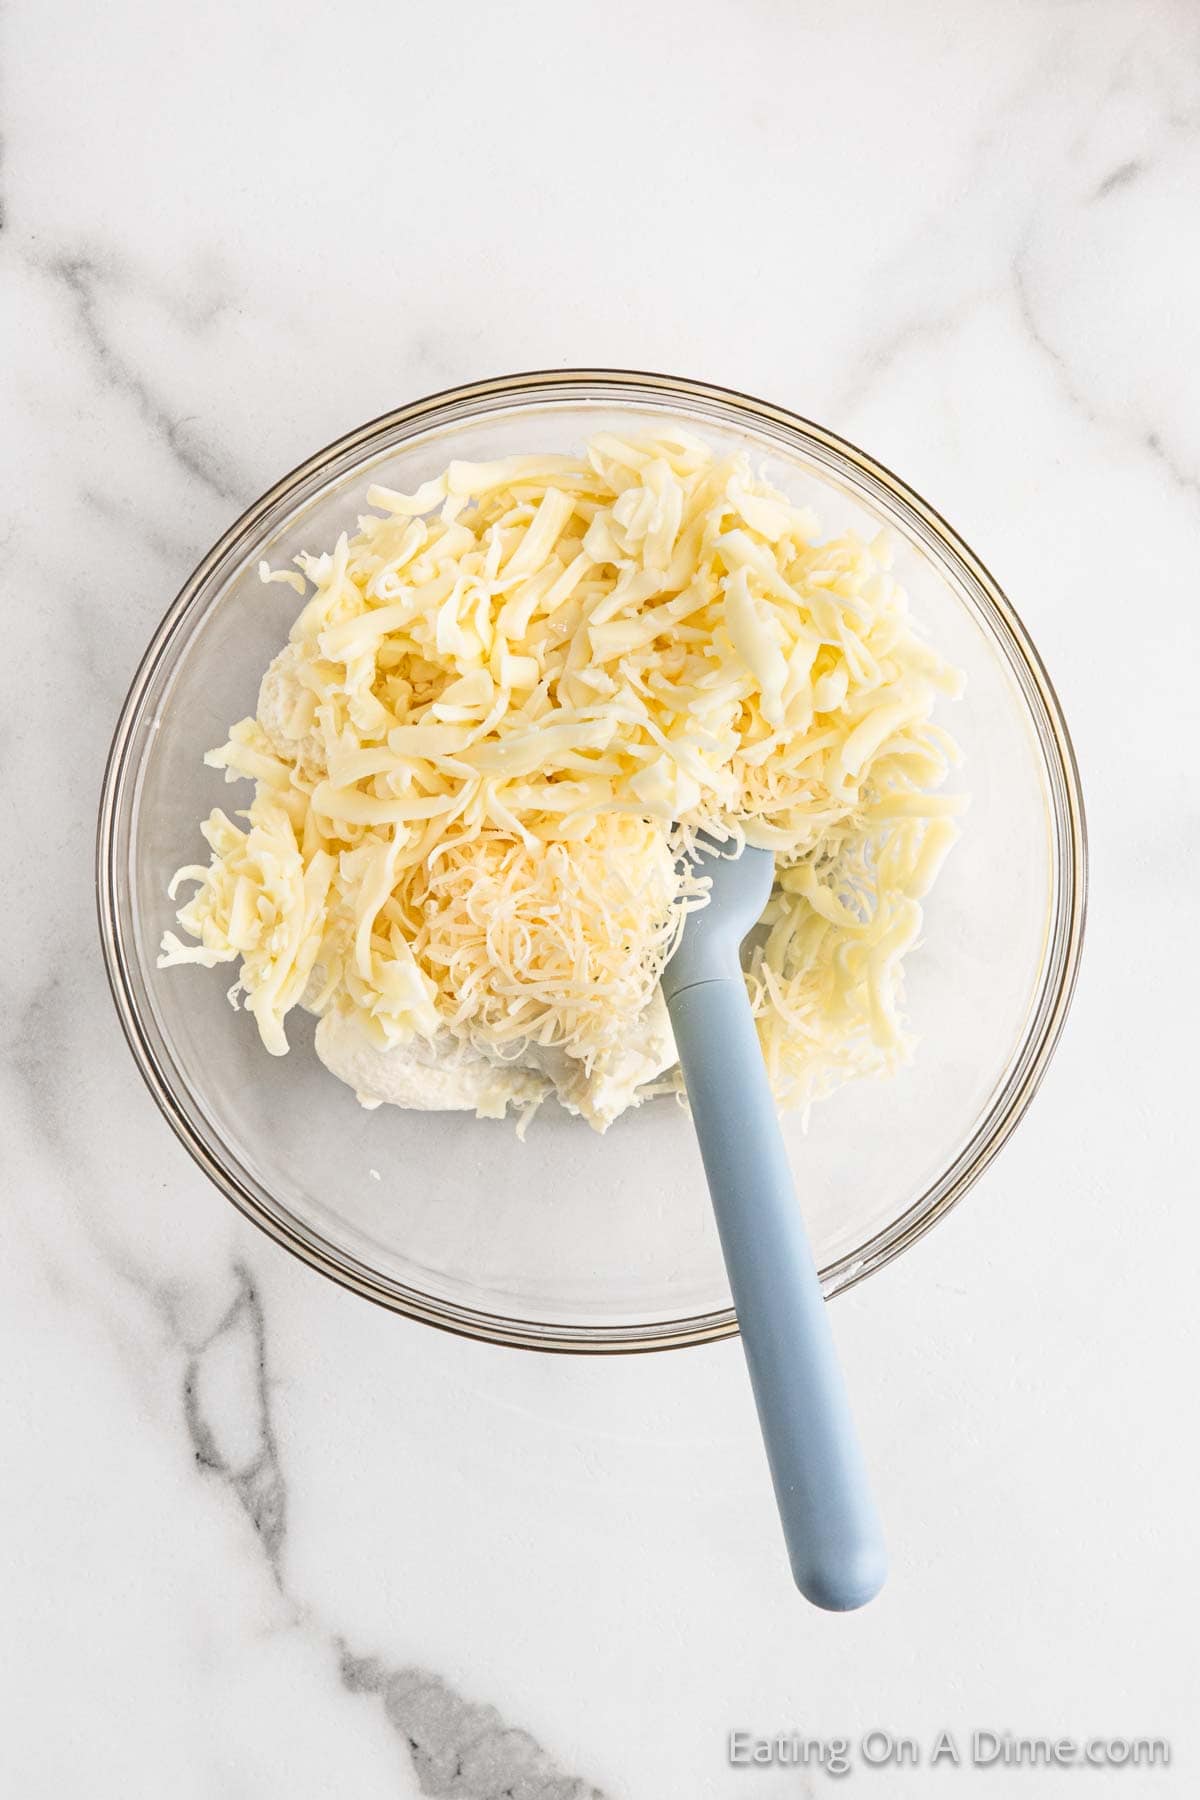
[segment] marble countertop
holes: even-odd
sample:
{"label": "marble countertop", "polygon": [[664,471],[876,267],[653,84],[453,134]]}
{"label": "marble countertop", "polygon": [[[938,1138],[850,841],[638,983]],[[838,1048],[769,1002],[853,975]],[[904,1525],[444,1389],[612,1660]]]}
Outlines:
{"label": "marble countertop", "polygon": [[[1188,1126],[1195,1109],[1198,626],[1200,34],[1186,0],[818,6],[814,1],[439,9],[353,0],[322,14],[268,0],[214,0],[198,16],[116,0],[104,10],[18,0],[7,9],[0,253],[8,702],[3,717],[6,908],[0,1507],[1,1792],[95,1800],[452,1796],[457,1800],[761,1800],[831,1791],[828,1773],[729,1767],[727,1732],[890,1733],[1163,1734],[1174,1745],[1169,1770],[1080,1773],[1081,1794],[1197,1791],[1196,1275],[1200,1235]],[[827,423],[892,465],[954,522],[1011,592],[1055,676],[1081,758],[1093,841],[1093,902],[1083,979],[1064,1041],[1029,1118],[965,1204],[909,1255],[837,1303],[835,1323],[889,1518],[895,1573],[877,1605],[841,1620],[806,1610],[788,1585],[736,1343],[659,1357],[586,1361],[491,1351],[383,1314],[315,1277],[258,1236],[208,1184],[161,1122],[122,1044],[96,951],[90,854],[97,790],[113,721],[141,647],[186,573],[245,503],[312,449],[404,399],[488,373],[576,363],[665,369],[760,393]],[[981,1781],[970,1767],[923,1776],[854,1767],[848,1786],[892,1799]],[[1006,1800],[1056,1778],[996,1767],[983,1785]]]}

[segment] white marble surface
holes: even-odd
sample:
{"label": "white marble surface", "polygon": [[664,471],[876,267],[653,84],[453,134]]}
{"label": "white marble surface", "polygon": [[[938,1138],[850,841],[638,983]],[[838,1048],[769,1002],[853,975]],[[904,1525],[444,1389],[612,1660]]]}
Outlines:
{"label": "white marble surface", "polygon": [[[714,4],[433,8],[348,0],[326,12],[263,0],[180,8],[17,0],[7,9],[0,253],[8,702],[2,716],[6,874],[0,1517],[0,1791],[16,1800],[451,1795],[460,1800],[691,1800],[826,1792],[794,1771],[730,1771],[727,1729],[930,1733],[939,1728],[1171,1737],[1168,1772],[1073,1775],[1082,1795],[1197,1792],[1196,1273],[1200,1243],[1194,1174],[1197,834],[1200,38],[1188,0]],[[120,1043],[92,929],[90,838],[104,751],[135,657],[183,576],[244,503],[309,450],[405,398],[484,373],[577,362],[672,369],[774,397],[862,442],[935,501],[1016,598],[1058,681],[1083,764],[1093,838],[1093,908],[1083,981],[1063,1047],[1027,1122],[969,1200],[914,1253],[837,1304],[836,1326],[878,1470],[896,1554],[893,1581],[874,1608],[840,1621],[804,1609],[787,1584],[736,1346],[601,1363],[494,1352],[385,1316],[312,1276],[242,1224],[171,1139]],[[1000,1769],[907,1775],[856,1768],[847,1785],[875,1795],[1057,1792],[1063,1776]]]}

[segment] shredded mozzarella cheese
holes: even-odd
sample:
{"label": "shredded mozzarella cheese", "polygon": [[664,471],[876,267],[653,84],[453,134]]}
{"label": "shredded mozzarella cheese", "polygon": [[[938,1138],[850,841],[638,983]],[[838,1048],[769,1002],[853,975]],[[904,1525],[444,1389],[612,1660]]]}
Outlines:
{"label": "shredded mozzarella cheese", "polygon": [[674,432],[634,442],[599,434],[581,456],[525,456],[484,464],[457,462],[409,496],[376,485],[354,534],[261,579],[293,585],[306,597],[287,644],[264,676],[256,718],[241,721],[208,763],[255,787],[241,827],[217,810],[203,828],[212,859],[175,876],[198,886],[176,917],[190,944],[167,932],[159,964],[239,962],[237,985],[269,1051],[286,1051],[285,1017],[295,1005],[352,1012],[379,1050],[440,1034],[515,1063],[530,1046],[561,1050],[587,1070],[612,1052],[649,1003],[689,908],[705,903],[705,884],[688,857],[699,833],[773,849],[778,877],[746,974],[773,1084],[780,1102],[805,1105],[850,1075],[894,1065],[909,1049],[900,1014],[902,960],[921,930],[921,904],[955,836],[959,799],[936,792],[957,752],[931,717],[938,694],[957,694],[960,679],[915,635],[885,540],[819,539],[816,518],[754,475],[744,455],[718,460],[706,445]]}

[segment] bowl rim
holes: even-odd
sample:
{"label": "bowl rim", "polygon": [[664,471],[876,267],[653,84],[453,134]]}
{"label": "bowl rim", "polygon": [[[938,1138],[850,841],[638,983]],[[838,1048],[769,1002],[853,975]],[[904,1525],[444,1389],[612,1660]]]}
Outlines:
{"label": "bowl rim", "polygon": [[1018,674],[1049,777],[1053,832],[1051,864],[1055,893],[1042,981],[1023,1039],[966,1144],[924,1193],[874,1238],[820,1272],[828,1296],[847,1290],[909,1249],[963,1198],[1023,1118],[1057,1047],[1076,986],[1086,920],[1088,872],[1086,820],[1076,755],[1053,683],[1017,612],[984,563],[933,507],[882,463],[833,431],[783,407],[713,383],[636,370],[577,368],[526,371],[455,386],[422,397],[355,428],[303,460],[255,500],[227,529],[188,576],[152,636],[122,704],[103,775],[96,840],[97,919],[107,978],[125,1038],[155,1103],[195,1162],[246,1218],[300,1260],[349,1290],[404,1316],[462,1336],[516,1348],[584,1354],[644,1352],[709,1343],[738,1333],[734,1309],[634,1326],[578,1325],[511,1318],[464,1306],[391,1281],[265,1204],[259,1194],[221,1161],[177,1101],[134,999],[120,914],[117,826],[136,762],[130,759],[144,698],[193,603],[214,571],[280,506],[312,480],[387,439],[399,443],[445,418],[458,421],[512,403],[598,401],[702,403],[789,441],[798,449],[821,447],[890,499],[921,535],[971,582]]}

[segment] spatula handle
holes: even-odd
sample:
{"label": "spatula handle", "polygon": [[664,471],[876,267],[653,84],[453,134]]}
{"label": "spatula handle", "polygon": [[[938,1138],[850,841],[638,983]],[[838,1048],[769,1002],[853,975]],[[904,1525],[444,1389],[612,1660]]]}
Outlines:
{"label": "spatula handle", "polygon": [[859,1608],[877,1594],[886,1576],[886,1553],[817,1274],[797,1200],[744,982],[737,977],[703,981],[668,996],[668,1004],[718,1227],[794,1578],[802,1594],[819,1607],[841,1611]]}

